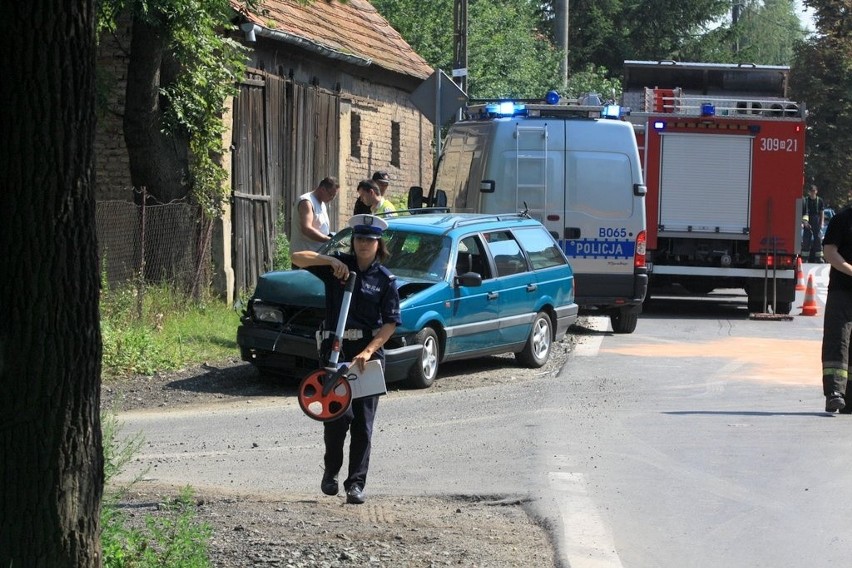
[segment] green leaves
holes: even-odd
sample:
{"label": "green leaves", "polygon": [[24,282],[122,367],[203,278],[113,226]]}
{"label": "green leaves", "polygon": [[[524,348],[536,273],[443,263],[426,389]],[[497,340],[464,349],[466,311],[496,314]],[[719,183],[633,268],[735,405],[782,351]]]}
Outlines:
{"label": "green leaves", "polygon": [[[162,129],[171,135],[188,134],[191,156],[189,166],[190,183],[194,197],[208,216],[213,217],[220,213],[226,189],[222,186],[227,174],[219,165],[224,127],[222,117],[225,101],[237,93],[236,84],[245,72],[246,53],[244,48],[225,34],[234,28],[231,22],[234,12],[228,0],[102,0],[99,6],[99,30],[114,30],[114,20],[124,10],[156,27],[162,36],[168,38],[169,53],[164,55],[164,65],[175,65],[176,72],[161,72],[159,90],[165,100]],[[131,53],[131,58],[153,56],[145,53]],[[258,0],[250,0],[247,5],[256,7]]]}

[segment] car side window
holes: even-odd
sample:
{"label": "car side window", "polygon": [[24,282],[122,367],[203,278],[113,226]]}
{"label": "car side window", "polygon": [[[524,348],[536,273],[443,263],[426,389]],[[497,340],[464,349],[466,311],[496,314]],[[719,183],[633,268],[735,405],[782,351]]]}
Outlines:
{"label": "car side window", "polygon": [[456,276],[468,272],[474,272],[480,274],[483,281],[492,278],[488,261],[481,242],[477,236],[470,236],[460,240],[456,261]]}
{"label": "car side window", "polygon": [[513,231],[516,237],[526,251],[534,270],[538,270],[555,266],[567,264],[568,262],[564,255],[549,233],[543,228],[533,227]]}
{"label": "car side window", "polygon": [[518,243],[509,231],[497,231],[486,234],[486,239],[487,245],[494,260],[498,277],[511,275],[529,271],[526,259]]}

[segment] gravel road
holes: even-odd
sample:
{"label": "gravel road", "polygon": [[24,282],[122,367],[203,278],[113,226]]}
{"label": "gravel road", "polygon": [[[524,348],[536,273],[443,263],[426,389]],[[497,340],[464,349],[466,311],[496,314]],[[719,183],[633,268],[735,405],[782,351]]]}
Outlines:
{"label": "gravel road", "polygon": [[[220,567],[277,566],[296,568],[317,567],[426,567],[449,566],[484,567],[558,567],[548,528],[530,515],[524,496],[480,495],[399,497],[391,495],[371,495],[364,506],[346,505],[343,496],[325,497],[317,489],[316,494],[237,495],[227,488],[217,492],[196,493],[198,519],[209,524],[213,532],[210,549],[211,565]],[[173,373],[113,380],[102,385],[102,408],[121,417],[122,412],[141,410],[162,412],[262,398],[295,396],[295,382],[264,379],[249,365],[234,359]],[[541,369],[525,369],[516,365],[511,355],[444,364],[439,378],[432,387],[435,391],[492,387],[503,382],[531,381],[558,373],[584,328],[576,325],[565,339],[555,344],[549,363]],[[143,482],[136,485],[121,504],[140,524],[146,514],[161,515],[162,505],[176,498],[180,487],[153,487]],[[423,393],[390,385],[394,397]]]}

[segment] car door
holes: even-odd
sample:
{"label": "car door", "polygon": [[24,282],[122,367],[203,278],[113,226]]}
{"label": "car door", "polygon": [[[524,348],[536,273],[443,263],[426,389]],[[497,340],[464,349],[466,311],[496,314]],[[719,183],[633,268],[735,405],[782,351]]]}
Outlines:
{"label": "car door", "polygon": [[467,272],[476,272],[482,276],[482,286],[453,286],[450,309],[446,322],[446,332],[445,359],[452,359],[469,352],[500,344],[498,314],[499,295],[496,282],[492,275],[485,246],[481,237],[478,233],[461,238],[455,252],[455,276]]}
{"label": "car door", "polygon": [[519,243],[515,239],[511,231],[507,230],[487,232],[484,236],[496,272],[495,279],[498,296],[499,335],[501,344],[505,345],[525,342],[529,334],[531,323],[536,311],[536,305],[538,284]]}

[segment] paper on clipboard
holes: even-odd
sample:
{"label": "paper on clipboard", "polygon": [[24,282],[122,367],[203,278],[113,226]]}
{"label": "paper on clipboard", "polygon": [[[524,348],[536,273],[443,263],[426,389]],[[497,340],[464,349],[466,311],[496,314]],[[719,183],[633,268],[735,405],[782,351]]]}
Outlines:
{"label": "paper on clipboard", "polygon": [[386,395],[387,391],[383,371],[381,364],[378,360],[371,360],[366,363],[364,371],[359,371],[357,367],[348,363],[343,364],[350,366],[346,376],[352,391],[352,399],[356,399],[371,396]]}

